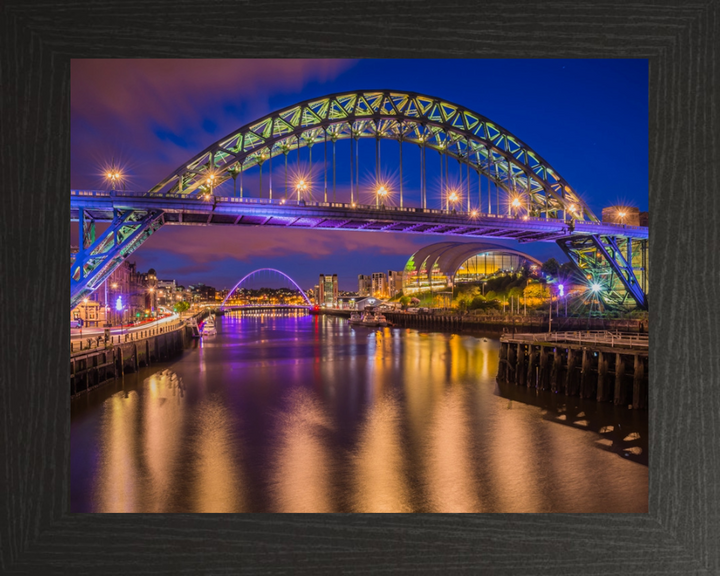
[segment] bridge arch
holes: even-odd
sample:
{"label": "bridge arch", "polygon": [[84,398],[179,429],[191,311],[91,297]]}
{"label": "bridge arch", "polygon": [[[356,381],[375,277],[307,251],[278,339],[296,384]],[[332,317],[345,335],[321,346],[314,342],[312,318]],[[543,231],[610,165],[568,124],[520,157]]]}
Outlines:
{"label": "bridge arch", "polygon": [[599,221],[588,206],[562,176],[545,160],[519,138],[483,115],[446,100],[413,92],[397,91],[384,89],[337,93],[305,101],[267,115],[238,129],[210,146],[182,165],[151,189],[149,193],[198,195],[210,180],[216,186],[277,156],[286,156],[291,151],[321,143],[364,138],[387,139],[416,144],[423,150],[430,149],[453,158],[488,179],[510,196],[521,195],[528,211],[533,215],[554,218],[571,216],[575,220]]}
{"label": "bridge arch", "polygon": [[228,294],[223,301],[220,308],[224,309],[227,301],[241,284],[246,280],[258,272],[267,271],[278,273],[290,281],[298,290],[301,294],[308,305],[311,305],[311,301],[307,295],[293,279],[282,271],[272,268],[259,268],[247,274],[237,282],[233,288],[228,293]]}

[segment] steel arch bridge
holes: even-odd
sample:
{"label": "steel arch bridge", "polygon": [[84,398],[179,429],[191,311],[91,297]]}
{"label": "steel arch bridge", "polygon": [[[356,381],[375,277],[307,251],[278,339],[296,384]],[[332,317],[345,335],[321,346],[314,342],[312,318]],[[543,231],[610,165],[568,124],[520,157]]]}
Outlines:
{"label": "steel arch bridge", "polygon": [[[304,102],[270,114],[259,120],[246,125],[212,145],[181,166],[150,190],[150,194],[165,193],[186,195],[203,194],[210,188],[208,178],[216,186],[266,162],[271,163],[273,157],[282,156],[286,159],[290,152],[347,139],[373,138],[377,141],[389,139],[418,145],[422,151],[434,150],[467,166],[485,177],[508,194],[521,196],[527,211],[537,216],[557,217],[562,213],[580,220],[598,220],[567,182],[540,155],[511,133],[482,115],[445,100],[415,93],[379,90],[335,94]],[[421,190],[423,207],[427,207],[427,187],[424,181]]]}
{"label": "steel arch bridge", "polygon": [[[647,228],[601,223],[581,198],[548,162],[516,136],[480,114],[445,100],[415,93],[389,90],[373,90],[334,94],[285,108],[244,126],[202,151],[147,192],[93,191],[71,191],[71,219],[79,221],[80,246],[71,268],[71,306],[99,287],[106,277],[153,233],[164,224],[264,226],[397,232],[532,241],[556,241],[584,275],[603,283],[603,299],[607,305],[647,307]],[[380,182],[381,142],[388,140],[399,142],[400,207],[381,206],[377,196],[374,205],[360,205],[359,139],[375,139],[376,184]],[[307,202],[301,197],[294,206],[287,196],[288,156],[295,151],[300,167],[300,149],[307,149],[311,167],[313,146],[322,147],[324,170],[324,202]],[[448,159],[455,159],[467,172],[467,211],[435,209],[428,207],[427,150],[440,154],[441,194],[447,195]],[[409,206],[403,197],[403,143],[420,147],[421,169],[419,206]],[[350,145],[350,202],[336,202],[336,145],[346,140]],[[243,175],[251,171],[259,172],[261,197],[263,164],[270,165],[268,198],[249,198],[243,194]],[[280,156],[285,164],[285,197],[273,196],[272,161]],[[332,147],[332,201],[328,201],[328,147]],[[232,178],[232,196],[217,196],[216,189]],[[95,238],[95,221],[111,222],[109,227],[99,238]],[[471,205],[471,171],[477,178],[477,202]]]}
{"label": "steel arch bridge", "polygon": [[225,308],[227,302],[238,287],[244,282],[257,273],[267,271],[276,273],[287,279],[301,294],[308,306],[313,305],[307,295],[302,289],[290,276],[279,270],[272,268],[259,268],[247,274],[239,280],[229,292],[223,301],[220,307],[221,310]]}

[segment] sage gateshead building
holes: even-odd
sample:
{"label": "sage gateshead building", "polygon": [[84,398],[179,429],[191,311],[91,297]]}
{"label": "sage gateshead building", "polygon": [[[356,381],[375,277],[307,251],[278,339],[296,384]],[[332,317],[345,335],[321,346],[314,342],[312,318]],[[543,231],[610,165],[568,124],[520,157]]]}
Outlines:
{"label": "sage gateshead building", "polygon": [[403,293],[407,295],[431,290],[440,292],[457,284],[476,282],[503,273],[517,272],[526,264],[532,269],[541,267],[543,263],[529,255],[505,246],[484,242],[441,242],[424,247],[412,255],[405,266],[403,278]]}

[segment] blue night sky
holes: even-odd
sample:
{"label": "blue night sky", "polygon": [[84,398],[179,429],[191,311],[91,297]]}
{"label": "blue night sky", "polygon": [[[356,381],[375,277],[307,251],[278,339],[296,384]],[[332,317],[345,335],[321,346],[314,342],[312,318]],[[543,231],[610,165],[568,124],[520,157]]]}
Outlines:
{"label": "blue night sky", "polygon": [[[335,92],[375,89],[407,90],[442,98],[484,115],[530,145],[570,183],[598,216],[605,205],[624,204],[648,210],[648,69],[646,60],[98,60],[72,61],[72,188],[107,189],[102,177],[112,158],[124,168],[128,190],[147,190],[207,146],[244,125],[280,108]],[[165,226],[130,257],[142,271],[154,267],[162,279],[176,278],[181,285],[202,282],[221,288],[231,287],[240,277],[260,266],[283,270],[306,289],[316,283],[319,274],[339,274],[341,289],[357,289],[357,275],[402,268],[414,250],[445,238],[384,233]],[[419,180],[419,151],[404,147],[404,185],[407,202],[417,204]],[[345,141],[338,145],[337,180],[339,201],[349,197],[349,152]],[[370,190],[374,172],[374,141],[361,141],[361,185]],[[385,141],[382,150],[382,174],[397,183],[397,143]],[[437,154],[428,154],[429,207],[439,207]],[[519,248],[543,260],[551,256],[565,260],[555,243],[522,244]],[[321,180],[322,146],[313,147],[313,179]],[[257,196],[259,180],[249,172],[245,180],[246,195]],[[275,163],[275,191],[285,184],[281,162]],[[231,181],[215,194],[232,194]],[[264,196],[268,196],[266,167],[263,176]],[[451,168],[451,181],[458,173],[456,162]],[[307,151],[302,151],[301,162],[307,162]]]}

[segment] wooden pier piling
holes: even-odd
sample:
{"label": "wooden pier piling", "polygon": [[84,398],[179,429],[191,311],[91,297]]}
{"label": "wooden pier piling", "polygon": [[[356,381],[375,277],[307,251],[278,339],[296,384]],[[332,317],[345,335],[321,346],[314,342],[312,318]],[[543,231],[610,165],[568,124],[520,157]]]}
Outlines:
{"label": "wooden pier piling", "polygon": [[501,337],[500,360],[497,381],[551,391],[557,394],[593,399],[599,402],[613,402],[617,405],[628,405],[636,409],[646,409],[648,394],[648,340],[646,335],[614,333],[599,331],[541,334],[506,334]]}

